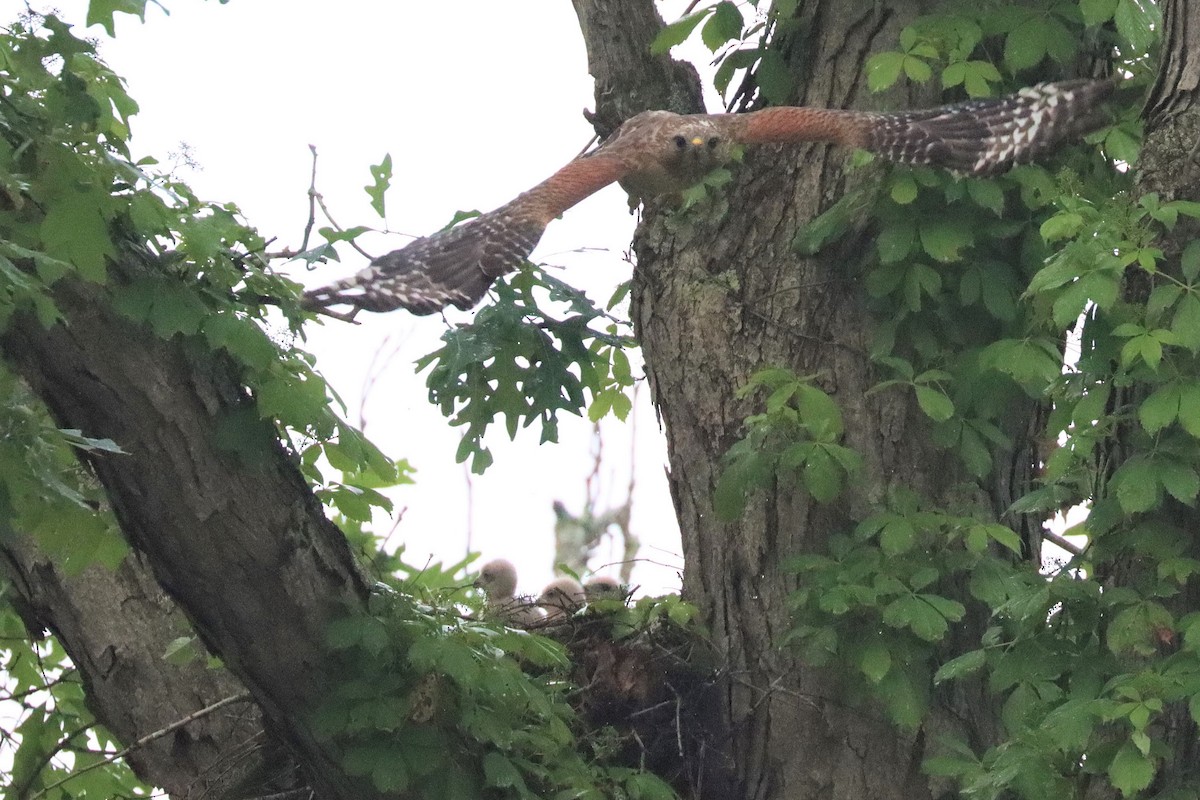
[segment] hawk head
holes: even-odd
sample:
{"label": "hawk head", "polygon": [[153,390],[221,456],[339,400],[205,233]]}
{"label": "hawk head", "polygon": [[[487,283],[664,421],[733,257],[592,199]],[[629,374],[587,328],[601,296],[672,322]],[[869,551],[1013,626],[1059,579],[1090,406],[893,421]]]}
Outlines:
{"label": "hawk head", "polygon": [[700,182],[707,174],[731,160],[733,143],[725,130],[713,120],[703,115],[680,115],[665,111],[646,111],[628,120],[600,149],[624,157],[628,171],[618,182],[632,196],[641,198],[678,193]]}

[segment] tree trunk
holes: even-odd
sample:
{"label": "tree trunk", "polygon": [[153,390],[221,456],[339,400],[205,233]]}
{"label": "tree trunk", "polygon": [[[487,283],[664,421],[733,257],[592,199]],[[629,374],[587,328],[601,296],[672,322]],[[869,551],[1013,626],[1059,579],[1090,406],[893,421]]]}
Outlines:
{"label": "tree trunk", "polygon": [[[684,595],[699,606],[728,671],[722,709],[729,734],[725,757],[735,777],[736,791],[706,796],[764,800],[822,798],[914,800],[934,796],[920,768],[930,730],[901,732],[876,712],[849,707],[839,698],[834,676],[806,666],[780,643],[792,623],[787,597],[796,587],[796,577],[780,566],[790,555],[823,551],[830,534],[848,531],[891,486],[905,486],[937,501],[966,477],[955,458],[933,447],[925,418],[910,399],[897,393],[866,394],[880,380],[868,358],[873,322],[863,303],[865,292],[847,266],[871,241],[857,235],[810,259],[797,255],[791,243],[798,230],[844,194],[846,151],[821,144],[749,151],[731,183],[711,205],[674,216],[649,207],[634,239],[637,262],[631,298],[647,371],[668,437],[671,489],[682,532],[685,560]],[[744,419],[759,408],[736,395],[754,372],[766,367],[787,367],[799,375],[819,375],[818,385],[837,400],[846,420],[847,444],[865,456],[864,481],[832,506],[817,505],[798,484],[780,484],[754,498],[738,521],[723,524],[714,512],[713,496],[725,453],[741,434]],[[874,51],[894,48],[899,30],[923,10],[919,3],[836,2],[803,3],[795,33],[776,42],[796,79],[795,105],[865,109],[876,101],[865,88],[865,60]],[[952,726],[976,741],[993,741],[995,705],[980,693],[961,690],[935,699],[932,727]],[[608,52],[589,39],[592,60]],[[622,8],[618,18],[635,18],[636,12]],[[602,108],[609,98],[598,92],[597,102]]]}
{"label": "tree trunk", "polygon": [[[1159,4],[1164,16],[1159,70],[1156,82],[1144,106],[1145,135],[1137,169],[1135,196],[1158,193],[1163,202],[1177,200],[1200,201],[1200,166],[1196,154],[1197,137],[1200,132],[1200,20],[1200,5],[1182,0],[1164,0]],[[1177,703],[1167,709],[1158,728],[1168,748],[1156,778],[1145,794],[1150,797],[1194,796],[1200,784],[1200,734],[1186,703]],[[1166,259],[1166,270],[1180,278],[1179,258],[1185,247],[1200,237],[1200,221],[1182,216],[1177,226],[1166,234],[1161,243]],[[1195,508],[1171,502],[1168,520],[1189,544],[1187,556],[1200,559],[1200,545],[1194,533],[1200,529],[1200,512]],[[1200,582],[1194,579],[1167,604],[1177,619],[1200,608]],[[1136,586],[1136,576],[1145,568],[1136,553],[1122,557],[1114,571],[1124,584]],[[1172,652],[1180,643],[1165,643],[1166,652]]]}
{"label": "tree trunk", "polygon": [[[75,664],[94,714],[120,740],[131,744],[215,703],[245,693],[245,688],[225,670],[209,668],[202,656],[178,665],[163,658],[171,642],[191,631],[179,610],[157,585],[144,562],[131,553],[116,571],[94,564],[76,575],[67,575],[26,536],[7,537],[0,549],[0,571],[14,586],[29,630],[36,637],[45,628],[51,629]],[[236,786],[255,786],[262,794],[289,788],[288,762],[269,743],[258,708],[250,701],[241,701],[136,748],[127,759],[137,774],[150,777],[176,799],[226,796]]]}

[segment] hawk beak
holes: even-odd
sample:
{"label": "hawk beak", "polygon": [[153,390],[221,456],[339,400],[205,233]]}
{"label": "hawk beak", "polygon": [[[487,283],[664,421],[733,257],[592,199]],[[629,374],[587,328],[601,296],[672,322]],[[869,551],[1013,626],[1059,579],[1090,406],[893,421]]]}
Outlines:
{"label": "hawk beak", "polygon": [[704,144],[704,138],[697,136],[690,141],[693,146],[700,146]]}

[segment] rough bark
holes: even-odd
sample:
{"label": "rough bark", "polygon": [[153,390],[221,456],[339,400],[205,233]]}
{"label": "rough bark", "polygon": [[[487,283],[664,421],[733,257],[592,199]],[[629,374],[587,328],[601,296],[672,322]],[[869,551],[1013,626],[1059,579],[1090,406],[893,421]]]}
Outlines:
{"label": "rough bark", "polygon": [[649,47],[663,23],[653,3],[640,0],[572,0],[587,47],[589,72],[595,80],[596,108],[594,114],[587,114],[601,138],[605,138],[625,120],[644,110],[664,109],[680,113],[698,113],[704,110],[699,78],[691,65],[675,61],[668,55],[652,55]]}
{"label": "rough bark", "polygon": [[[55,287],[55,301],[66,319],[47,330],[27,315],[15,316],[0,339],[0,350],[45,402],[61,425],[118,442],[129,455],[101,455],[90,459],[128,541],[147,558],[156,580],[182,609],[207,646],[251,692],[273,730],[295,751],[322,796],[369,797],[371,792],[350,784],[307,727],[309,717],[328,687],[321,648],[329,621],[364,602],[368,590],[341,532],[329,522],[291,459],[277,443],[267,424],[259,421],[231,365],[201,344],[180,336],[165,341],[114,312],[103,288],[63,279]],[[232,450],[231,424],[236,438],[251,445]],[[131,258],[115,272],[136,269],[137,261]],[[181,696],[193,690],[180,685]]]}
{"label": "rough bark", "polygon": [[[867,356],[873,325],[850,265],[868,242],[852,236],[840,246],[810,259],[800,258],[790,245],[794,233],[843,194],[845,153],[823,145],[762,149],[748,153],[723,197],[703,212],[669,216],[649,207],[635,238],[637,265],[631,297],[648,373],[668,437],[671,488],[680,523],[686,564],[683,593],[700,607],[730,676],[721,707],[730,733],[724,754],[736,777],[737,789],[707,796],[738,798],[931,798],[930,782],[919,771],[930,729],[904,734],[881,718],[843,705],[830,675],[806,667],[778,644],[791,623],[787,599],[796,579],[780,566],[789,555],[822,550],[830,533],[844,530],[894,483],[943,499],[964,476],[952,458],[932,447],[923,415],[907,400],[892,394],[866,395],[878,379]],[[819,385],[838,400],[846,420],[847,443],[866,457],[865,482],[848,501],[833,507],[818,506],[797,485],[779,485],[756,499],[737,523],[720,523],[711,504],[724,453],[739,435],[744,418],[757,409],[735,396],[752,373],[765,366],[785,366],[800,374],[820,374]],[[865,107],[882,99],[868,97],[863,78],[866,56],[895,42],[900,28],[924,9],[917,3],[824,2],[803,4],[795,31],[779,43],[797,80],[796,104],[842,108]],[[994,710],[980,693],[961,689],[938,699],[932,728],[950,724],[976,742],[994,740]],[[596,59],[608,52],[588,39],[589,50]],[[609,66],[618,71],[630,55]]]}
{"label": "rough bark", "polygon": [[[88,567],[79,574],[64,574],[29,536],[7,537],[0,551],[0,571],[16,590],[27,625],[36,636],[43,627],[52,631],[69,654],[83,680],[90,708],[122,742],[135,742],[221,700],[245,693],[245,688],[225,670],[209,668],[201,657],[182,665],[165,661],[164,654],[172,641],[191,632],[186,620],[153,579],[147,566],[132,553],[116,571],[99,566]],[[287,763],[271,753],[258,708],[251,702],[241,702],[200,718],[133,751],[127,760],[139,775],[149,776],[176,799],[226,796],[233,786],[253,784],[263,794],[287,788],[287,782],[255,780],[253,776],[287,777]]]}
{"label": "rough bark", "polygon": [[[1200,201],[1200,161],[1197,157],[1197,137],[1200,133],[1200,23],[1200,5],[1179,0],[1165,0],[1159,4],[1164,18],[1158,78],[1143,108],[1145,135],[1137,171],[1135,196],[1158,192],[1164,202],[1172,200]],[[1159,772],[1145,796],[1194,796],[1200,788],[1200,733],[1185,704],[1179,703],[1167,709],[1158,729],[1167,747]],[[1178,256],[1189,243],[1200,237],[1200,223],[1187,217],[1165,235],[1162,245],[1167,258],[1167,269],[1178,275]],[[1189,557],[1200,558],[1200,546],[1193,533],[1200,528],[1200,512],[1195,508],[1172,502],[1170,520],[1190,543]],[[1177,617],[1200,609],[1200,583],[1194,580],[1168,603]],[[1145,566],[1133,555],[1116,565],[1116,573],[1129,581]]]}

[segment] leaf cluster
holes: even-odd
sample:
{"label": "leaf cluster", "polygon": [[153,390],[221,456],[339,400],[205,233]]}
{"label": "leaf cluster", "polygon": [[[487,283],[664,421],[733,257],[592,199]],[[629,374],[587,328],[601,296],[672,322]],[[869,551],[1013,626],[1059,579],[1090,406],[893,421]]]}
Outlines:
{"label": "leaf cluster", "polygon": [[745,418],[745,435],[730,447],[723,460],[723,469],[714,494],[714,507],[721,519],[734,520],[741,514],[750,493],[773,486],[778,481],[797,481],[817,502],[832,502],[861,467],[861,458],[856,452],[838,443],[844,431],[842,415],[832,398],[813,384],[813,376],[801,377],[783,368],[767,368],[756,373],[739,393],[739,397],[745,398],[761,389],[766,391],[765,411]]}
{"label": "leaf cluster", "polygon": [[[377,489],[407,481],[407,465],[390,461],[334,413],[332,391],[313,369],[313,358],[294,345],[302,317],[296,305],[297,286],[273,271],[260,236],[241,221],[236,205],[204,202],[173,177],[155,172],[152,159],[131,162],[128,148],[130,117],[138,110],[121,80],[99,60],[91,43],[77,37],[53,16],[16,23],[0,35],[0,59],[4,67],[3,101],[0,105],[0,328],[17,312],[32,311],[45,326],[61,320],[53,299],[53,284],[66,278],[94,285],[118,313],[146,327],[150,335],[179,341],[222,360],[246,387],[246,403],[225,410],[220,421],[222,445],[251,459],[273,437],[297,451],[305,471],[326,502],[349,519],[367,519],[371,508],[391,508]],[[72,526],[55,526],[64,539],[87,542],[87,524],[77,519]],[[62,495],[45,472],[30,464],[28,469],[5,470],[4,476],[39,475],[52,494]],[[317,464],[319,455],[343,474],[340,482],[326,484]],[[33,494],[13,476],[8,496],[33,500]],[[11,381],[3,383],[10,410],[24,406]],[[87,432],[59,436],[66,444],[87,445]],[[283,310],[291,330],[281,330],[275,309]],[[103,457],[120,457],[118,442]],[[24,447],[31,460],[38,450]]]}
{"label": "leaf cluster", "polygon": [[717,69],[714,75],[714,87],[725,97],[736,76],[743,76],[743,86],[738,91],[748,95],[753,88],[768,102],[775,105],[786,104],[795,90],[795,80],[783,56],[771,43],[778,34],[797,29],[793,18],[799,5],[798,0],[774,0],[770,4],[754,0],[740,5],[730,0],[721,0],[715,3],[704,5],[665,27],[659,32],[651,47],[653,54],[666,53],[699,31],[701,41],[716,57]]}
{"label": "leaf cluster", "polygon": [[[0,790],[8,797],[42,797],[52,800],[73,798],[101,800],[150,794],[150,788],[141,783],[124,762],[109,760],[121,747],[103,727],[98,724],[86,704],[83,682],[53,636],[34,642],[5,597],[12,587],[0,587],[0,654],[0,701],[6,706],[6,734],[0,741],[0,756],[9,767],[0,781]],[[69,777],[69,783],[57,784]]]}
{"label": "leaf cluster", "polygon": [[408,596],[381,590],[371,600],[371,614],[351,616],[334,624],[329,633],[335,671],[340,677],[326,704],[317,712],[316,725],[349,772],[366,778],[380,791],[408,792],[420,798],[473,798],[481,796],[524,798],[601,798],[618,797],[666,800],[675,796],[670,788],[652,774],[590,760],[576,738],[581,726],[568,701],[568,658],[562,646],[542,636],[462,616],[459,610],[418,603]]}
{"label": "leaf cluster", "polygon": [[952,625],[964,619],[966,608],[949,589],[984,565],[991,565],[996,548],[1019,554],[1022,543],[1009,527],[992,523],[974,512],[954,514],[939,509],[905,490],[895,490],[886,506],[860,522],[850,534],[832,536],[827,553],[796,557],[787,565],[798,572],[801,586],[791,598],[796,624],[786,637],[814,667],[837,663],[851,669],[841,674],[850,697],[881,704],[895,723],[909,729],[919,726],[928,707],[930,680],[940,644],[948,638]]}
{"label": "leaf cluster", "polygon": [[[481,308],[471,322],[448,329],[442,337],[443,347],[419,360],[417,369],[429,369],[427,384],[430,398],[455,425],[466,428],[456,457],[461,462],[470,458],[473,472],[482,473],[493,461],[484,443],[484,434],[493,421],[503,414],[508,435],[514,438],[518,430],[540,422],[542,443],[558,441],[558,412],[581,414],[590,397],[589,419],[596,421],[610,412],[624,420],[633,405],[629,392],[634,380],[626,348],[633,344],[627,325],[593,304],[583,293],[531,265],[496,285],[496,302]],[[566,316],[554,318],[538,295],[544,295],[552,303],[565,305]],[[628,289],[624,285],[609,303],[611,309]]]}
{"label": "leaf cluster", "polygon": [[1143,78],[1150,77],[1149,53],[1155,41],[1155,31],[1161,29],[1161,13],[1157,4],[1130,0],[1102,0],[1090,1],[1047,0],[1037,3],[976,5],[949,3],[946,11],[921,17],[900,32],[899,49],[873,54],[867,65],[869,88],[879,92],[896,84],[902,76],[915,83],[925,83],[940,71],[942,89],[961,86],[969,97],[989,97],[1004,80],[1004,73],[1013,76],[1045,69],[1048,64],[1067,65],[1086,55],[1088,46],[1110,47],[1122,70]]}

